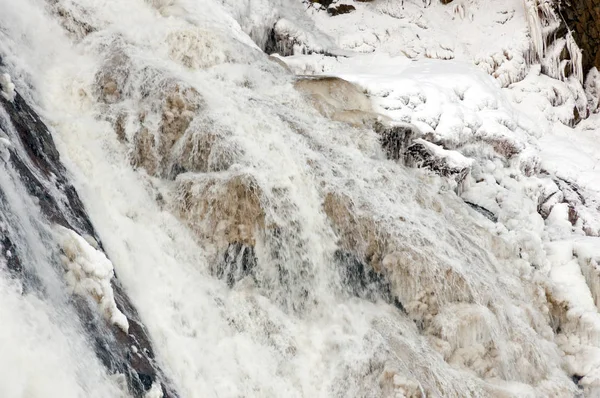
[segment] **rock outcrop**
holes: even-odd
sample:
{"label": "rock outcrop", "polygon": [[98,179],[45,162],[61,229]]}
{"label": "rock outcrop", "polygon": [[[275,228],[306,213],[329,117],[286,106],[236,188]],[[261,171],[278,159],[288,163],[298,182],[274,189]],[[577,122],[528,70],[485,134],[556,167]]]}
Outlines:
{"label": "rock outcrop", "polygon": [[367,126],[371,127],[380,120],[387,119],[387,118],[373,111],[370,99],[366,95],[357,85],[338,77],[326,76],[299,76],[294,86],[298,91],[307,96],[310,102],[320,114],[330,119],[351,124],[356,127],[363,126]]}
{"label": "rock outcrop", "polygon": [[559,3],[559,10],[567,25],[572,32],[577,43],[581,49],[583,54],[583,69],[586,74],[591,68],[595,67],[600,68],[600,3],[595,0],[561,0]]}
{"label": "rock outcrop", "polygon": [[[51,226],[59,225],[94,243],[99,253],[103,251],[101,242],[75,189],[68,180],[66,170],[61,161],[49,130],[34,110],[17,91],[12,101],[0,96],[0,107],[5,116],[0,117],[0,131],[5,132],[11,145],[7,146],[8,156],[3,156],[7,169],[13,171],[17,180],[21,181],[33,201],[37,203],[45,220],[38,220]],[[135,308],[117,278],[113,276],[107,289],[112,289],[113,302],[128,328],[120,327],[109,319],[97,316],[93,303],[81,296],[72,296],[72,302],[82,324],[94,346],[97,356],[111,373],[123,375],[133,396],[142,398],[151,390],[161,389],[163,398],[177,397],[154,360],[152,343]],[[14,277],[22,280],[25,295],[28,290],[44,289],[35,273],[35,267],[26,265],[20,255],[23,249],[19,230],[22,226],[15,226],[6,219],[11,215],[11,209],[4,199],[5,193],[0,188],[0,264],[5,263]],[[62,267],[57,260],[55,272],[63,272]]]}

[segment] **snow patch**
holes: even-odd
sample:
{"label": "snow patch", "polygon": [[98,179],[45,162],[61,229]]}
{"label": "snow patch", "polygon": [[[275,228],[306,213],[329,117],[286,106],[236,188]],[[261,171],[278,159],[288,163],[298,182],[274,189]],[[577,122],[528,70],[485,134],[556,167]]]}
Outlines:
{"label": "snow patch", "polygon": [[163,398],[163,392],[160,383],[153,382],[151,389],[145,393],[144,398]]}
{"label": "snow patch", "polygon": [[12,81],[11,76],[7,73],[2,73],[0,76],[0,93],[6,100],[10,101],[14,100],[16,94],[15,90],[15,86]]}
{"label": "snow patch", "polygon": [[66,272],[65,279],[73,294],[79,295],[83,297],[90,297],[98,304],[98,308],[106,320],[122,329],[126,334],[129,327],[127,317],[117,308],[110,280],[114,277],[113,265],[103,252],[95,248],[84,238],[72,230],[62,227],[58,227],[63,255],[61,257]]}

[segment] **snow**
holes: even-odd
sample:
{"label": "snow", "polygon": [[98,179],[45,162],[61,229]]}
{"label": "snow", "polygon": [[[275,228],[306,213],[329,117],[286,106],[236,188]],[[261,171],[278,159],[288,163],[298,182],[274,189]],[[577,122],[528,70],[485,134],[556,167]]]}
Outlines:
{"label": "snow", "polygon": [[419,138],[414,141],[415,143],[419,143],[429,149],[435,156],[445,160],[448,164],[451,167],[459,169],[466,168],[470,167],[473,163],[472,159],[469,159],[462,155],[458,152],[454,151],[449,151],[439,146]]}
{"label": "snow", "polygon": [[2,73],[0,76],[0,93],[5,99],[9,101],[13,101],[15,94],[15,86],[12,82],[11,76],[7,73]]}
{"label": "snow", "polygon": [[153,383],[150,389],[150,390],[145,393],[144,398],[163,398],[163,393],[160,384],[155,382],[156,383]]}
{"label": "snow", "polygon": [[116,325],[127,334],[129,328],[128,321],[124,314],[117,308],[110,280],[114,277],[113,265],[100,250],[94,247],[85,239],[72,230],[59,226],[61,236],[62,248],[64,254],[62,258],[66,273],[65,278],[73,293],[85,297],[90,297],[97,303],[100,313],[112,324]]}

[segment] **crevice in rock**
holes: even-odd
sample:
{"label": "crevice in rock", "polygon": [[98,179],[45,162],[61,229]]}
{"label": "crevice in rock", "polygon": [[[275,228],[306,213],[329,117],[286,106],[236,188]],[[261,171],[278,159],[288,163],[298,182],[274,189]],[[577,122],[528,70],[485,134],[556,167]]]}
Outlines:
{"label": "crevice in rock", "polygon": [[498,218],[494,213],[483,207],[474,203],[465,200],[464,202],[476,211],[478,212],[487,218],[491,221],[495,223],[498,222]]}

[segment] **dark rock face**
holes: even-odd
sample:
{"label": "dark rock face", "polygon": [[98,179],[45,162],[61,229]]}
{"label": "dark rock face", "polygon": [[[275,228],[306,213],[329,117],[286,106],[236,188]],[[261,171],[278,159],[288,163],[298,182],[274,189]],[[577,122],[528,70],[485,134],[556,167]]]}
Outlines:
{"label": "dark rock face", "polygon": [[[12,103],[0,97],[0,104],[8,114],[9,120],[0,119],[0,128],[6,132],[12,130],[16,132],[27,157],[20,156],[14,148],[9,148],[10,162],[14,168],[18,172],[30,195],[37,198],[42,211],[50,221],[71,229],[90,235],[98,240],[81,202],[74,188],[66,180],[64,167],[60,162],[59,156],[49,131],[33,110],[28,105],[18,93]],[[56,191],[63,193],[62,197],[56,197],[50,193]],[[12,124],[12,129],[4,124]]]}
{"label": "dark rock face", "polygon": [[319,49],[312,48],[306,43],[302,42],[299,38],[289,35],[285,29],[280,29],[277,22],[269,32],[264,48],[264,52],[270,55],[276,53],[284,57],[288,56],[297,55],[298,53],[305,54],[322,54],[326,56],[335,56],[335,55],[325,50],[318,48]]}
{"label": "dark rock face", "polygon": [[[422,168],[427,168],[440,176],[452,179],[458,184],[456,190],[459,195],[463,188],[463,184],[471,169],[467,159],[463,157],[460,153],[453,151],[447,151],[439,145],[434,144],[420,137],[432,138],[425,135],[415,126],[410,124],[387,125],[376,121],[374,127],[375,132],[379,134],[382,147],[384,150],[388,159],[397,161],[409,167]],[[451,155],[462,160],[459,162],[453,162],[447,157],[442,155]],[[488,214],[483,214],[487,217],[490,218]]]}
{"label": "dark rock face", "polygon": [[334,0],[310,0],[311,3],[316,3],[320,4],[325,7],[327,8],[328,7],[332,4]]}
{"label": "dark rock face", "polygon": [[416,138],[421,134],[415,126],[409,124],[405,124],[390,126],[377,122],[374,127],[374,129],[380,136],[380,142],[387,155],[388,159],[397,160],[403,160],[407,149],[415,138]]}
{"label": "dark rock face", "polygon": [[370,266],[362,262],[353,254],[342,250],[337,250],[334,255],[334,260],[339,269],[342,284],[352,296],[357,297],[371,301],[382,300],[393,305],[401,311],[405,312],[403,305],[392,293],[390,284],[384,274],[376,271]]}
{"label": "dark rock face", "polygon": [[308,54],[313,52],[308,49],[306,49],[298,39],[284,32],[279,31],[276,24],[270,31],[266,42],[264,52],[267,54],[278,54],[285,57],[294,55],[294,47],[302,48],[302,54]]}
{"label": "dark rock face", "polygon": [[257,261],[253,247],[240,243],[231,243],[224,254],[222,262],[218,263],[214,273],[220,279],[226,281],[229,287],[233,287],[238,282],[249,275],[253,276],[254,268],[256,267]]}
{"label": "dark rock face", "polygon": [[[7,148],[9,156],[0,157],[0,165],[12,173],[15,184],[21,184],[46,220],[38,220],[40,225],[58,224],[75,231],[82,236],[88,235],[94,238],[103,249],[99,238],[74,187],[70,184],[49,130],[40,118],[21,96],[17,93],[13,101],[8,101],[0,96],[0,131],[7,135],[12,145]],[[177,397],[176,393],[171,388],[155,362],[151,342],[136,310],[117,279],[113,278],[111,282],[117,307],[128,318],[129,330],[127,334],[115,325],[108,324],[93,308],[88,299],[73,296],[72,304],[79,316],[81,322],[95,348],[96,354],[111,373],[125,374],[131,393],[137,397],[143,397],[155,381],[161,383],[164,397]],[[4,186],[0,186],[0,271],[3,264],[14,277],[22,280],[27,295],[27,286],[43,290],[34,272],[35,267],[25,263],[26,258],[19,255],[28,249],[24,247],[22,226],[15,225],[12,208],[5,198]],[[58,247],[55,242],[42,242],[48,247]],[[63,272],[57,260],[55,265],[58,272]]]}
{"label": "dark rock face", "polygon": [[478,212],[493,222],[497,222],[498,218],[494,213],[483,207],[474,203],[467,201],[465,201],[465,203]]}
{"label": "dark rock face", "polygon": [[559,6],[559,11],[569,27],[573,32],[576,41],[583,53],[583,68],[585,75],[594,66],[600,69],[600,3],[596,0],[561,0]]}
{"label": "dark rock face", "polygon": [[355,7],[351,5],[342,4],[337,6],[328,8],[327,11],[331,16],[335,16],[343,14],[349,13],[355,10]]}

